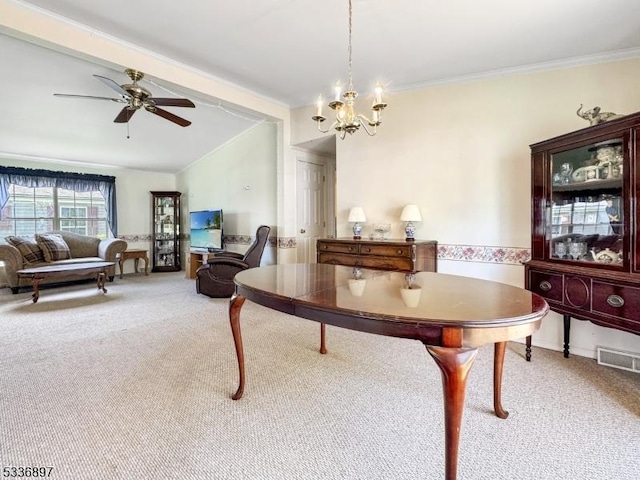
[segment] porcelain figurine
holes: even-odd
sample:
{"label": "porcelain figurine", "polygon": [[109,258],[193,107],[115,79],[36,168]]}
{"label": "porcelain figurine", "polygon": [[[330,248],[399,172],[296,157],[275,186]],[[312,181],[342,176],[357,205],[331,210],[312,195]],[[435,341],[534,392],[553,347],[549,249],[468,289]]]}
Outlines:
{"label": "porcelain figurine", "polygon": [[617,114],[610,112],[601,112],[601,108],[597,106],[592,109],[587,110],[582,112],[583,105],[581,103],[580,106],[576,113],[580,117],[588,121],[589,121],[590,125],[596,125],[608,121],[620,118],[625,115]]}

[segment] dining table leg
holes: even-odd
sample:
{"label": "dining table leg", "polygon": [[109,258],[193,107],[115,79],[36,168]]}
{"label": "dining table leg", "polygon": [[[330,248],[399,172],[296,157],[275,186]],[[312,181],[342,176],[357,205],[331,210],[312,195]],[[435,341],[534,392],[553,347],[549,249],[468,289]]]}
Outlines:
{"label": "dining table leg", "polygon": [[321,333],[320,340],[320,348],[319,352],[322,354],[326,354],[327,353],[326,344],[326,325],[323,323],[320,324],[321,328],[320,333]]}
{"label": "dining table leg", "polygon": [[240,325],[240,312],[246,298],[241,295],[234,294],[230,299],[229,310],[229,317],[237,356],[239,371],[239,385],[237,391],[232,397],[233,400],[237,400],[241,398],[243,394],[245,383],[245,372],[243,348]]}
{"label": "dining table leg", "polygon": [[501,394],[502,378],[504,359],[506,347],[506,342],[498,342],[494,344],[494,411],[497,416],[502,419],[506,419],[510,412],[505,411],[502,405],[501,398]]}
{"label": "dining table leg", "polygon": [[426,345],[427,350],[440,368],[443,386],[445,433],[445,480],[453,480],[457,479],[457,467],[460,433],[466,387],[466,382],[469,371],[477,354],[477,348],[454,348]]}

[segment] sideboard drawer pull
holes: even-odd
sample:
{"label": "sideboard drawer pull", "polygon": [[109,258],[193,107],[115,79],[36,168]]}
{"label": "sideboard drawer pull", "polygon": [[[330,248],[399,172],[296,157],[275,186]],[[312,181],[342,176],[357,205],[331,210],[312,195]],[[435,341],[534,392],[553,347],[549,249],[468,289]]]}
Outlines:
{"label": "sideboard drawer pull", "polygon": [[606,300],[609,305],[613,307],[622,307],[625,303],[623,298],[621,296],[617,295],[610,295]]}
{"label": "sideboard drawer pull", "polygon": [[402,253],[402,250],[398,249],[400,250],[397,251],[398,255],[402,255],[403,251]]}
{"label": "sideboard drawer pull", "polygon": [[552,286],[550,282],[545,280],[545,281],[540,282],[539,286],[540,290],[544,291],[546,292],[551,290],[552,288]]}

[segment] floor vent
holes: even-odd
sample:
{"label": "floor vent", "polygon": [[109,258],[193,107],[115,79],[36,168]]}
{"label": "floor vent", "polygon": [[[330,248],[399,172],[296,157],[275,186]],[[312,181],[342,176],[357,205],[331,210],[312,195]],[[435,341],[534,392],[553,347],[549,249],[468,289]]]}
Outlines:
{"label": "floor vent", "polygon": [[597,360],[598,364],[612,367],[633,372],[640,373],[640,354],[614,350],[602,347],[597,347]]}

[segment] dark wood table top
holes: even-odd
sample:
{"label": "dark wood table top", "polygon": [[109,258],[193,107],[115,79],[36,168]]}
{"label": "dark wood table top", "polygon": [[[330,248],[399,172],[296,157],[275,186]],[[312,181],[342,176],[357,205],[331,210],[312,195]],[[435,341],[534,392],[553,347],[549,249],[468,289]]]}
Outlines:
{"label": "dark wood table top", "polygon": [[460,329],[463,333],[463,344],[450,346],[476,347],[484,344],[522,338],[539,327],[540,320],[548,312],[548,305],[540,296],[518,287],[486,280],[429,272],[410,274],[364,269],[355,270],[351,267],[319,264],[284,264],[245,270],[235,276],[237,292],[248,299],[280,311],[325,323],[367,332],[419,340],[434,345],[442,345],[442,328]]}

